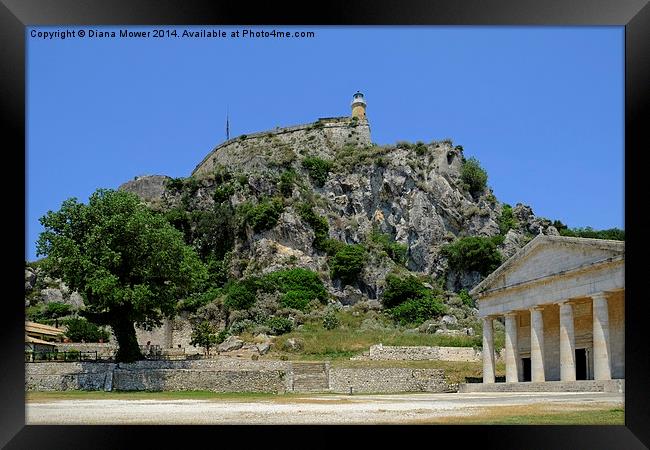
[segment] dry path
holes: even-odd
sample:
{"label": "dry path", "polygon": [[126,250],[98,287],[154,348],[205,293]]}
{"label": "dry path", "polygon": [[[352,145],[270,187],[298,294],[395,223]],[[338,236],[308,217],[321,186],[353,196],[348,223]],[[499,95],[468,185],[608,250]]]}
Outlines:
{"label": "dry path", "polygon": [[539,410],[559,412],[584,410],[596,408],[623,408],[623,394],[605,393],[465,393],[431,394],[416,394],[386,395],[306,395],[302,397],[279,397],[256,401],[236,400],[179,400],[60,400],[45,402],[28,402],[26,406],[26,424],[374,424],[397,423],[423,423],[443,418],[478,415],[492,408],[533,407]]}

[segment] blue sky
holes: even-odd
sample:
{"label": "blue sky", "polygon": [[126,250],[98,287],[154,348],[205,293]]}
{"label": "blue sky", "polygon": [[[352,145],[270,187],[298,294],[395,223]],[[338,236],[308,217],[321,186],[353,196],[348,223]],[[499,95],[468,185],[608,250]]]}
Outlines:
{"label": "blue sky", "polygon": [[[488,182],[500,202],[529,204],[537,215],[560,220],[572,227],[624,228],[624,27],[264,27],[253,30],[315,31],[314,38],[90,38],[44,39],[27,35],[27,149],[26,260],[36,260],[35,242],[42,228],[37,220],[49,210],[58,210],[64,200],[73,196],[84,202],[96,188],[115,188],[138,175],[158,174],[185,178],[212,148],[225,139],[225,113],[229,108],[231,136],[313,121],[320,117],[348,115],[351,96],[358,89],[365,94],[373,141],[380,144],[421,140],[426,142],[448,138],[464,148],[465,157],[476,157],[488,172]],[[182,29],[239,30],[252,27],[175,27],[128,27],[129,30]],[[89,28],[38,27],[37,31],[76,30]],[[127,27],[89,27],[95,30],[119,30]]]}

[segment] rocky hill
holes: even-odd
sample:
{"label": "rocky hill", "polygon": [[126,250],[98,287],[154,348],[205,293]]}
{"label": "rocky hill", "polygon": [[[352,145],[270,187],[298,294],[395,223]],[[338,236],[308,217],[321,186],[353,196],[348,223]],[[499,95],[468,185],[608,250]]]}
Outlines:
{"label": "rocky hill", "polygon": [[[287,268],[306,268],[318,273],[330,294],[344,304],[380,299],[388,273],[412,273],[428,276],[450,291],[469,289],[478,283],[483,275],[478,271],[449,266],[443,247],[467,236],[504,237],[495,241],[504,260],[538,233],[558,234],[550,221],[535,216],[530,207],[519,204],[511,209],[498,201],[489,188],[473,190],[463,178],[463,167],[466,162],[462,147],[447,141],[424,143],[398,143],[389,147],[371,144],[368,122],[345,118],[334,118],[296,127],[279,129],[231,139],[208,154],[187,179],[175,179],[162,175],[140,176],[122,185],[120,189],[135,193],[153,208],[165,213],[203,257],[218,262],[225,278],[239,279]],[[345,244],[363,249],[365,257],[363,267],[355,277],[339,277],[332,266],[334,254]]]}

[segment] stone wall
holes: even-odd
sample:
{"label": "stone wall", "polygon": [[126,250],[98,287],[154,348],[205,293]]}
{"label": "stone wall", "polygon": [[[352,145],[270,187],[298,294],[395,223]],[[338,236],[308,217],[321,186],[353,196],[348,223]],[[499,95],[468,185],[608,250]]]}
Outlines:
{"label": "stone wall", "polygon": [[69,351],[74,350],[82,352],[97,352],[98,357],[104,359],[112,357],[117,350],[118,346],[114,343],[57,343],[56,346],[57,351]]}
{"label": "stone wall", "polygon": [[624,393],[624,380],[615,380],[600,381],[592,380],[582,380],[569,382],[557,381],[536,382],[504,383],[469,383],[461,384],[459,388],[459,393],[480,392],[599,392]]}
{"label": "stone wall", "polygon": [[444,372],[440,369],[381,368],[330,368],[329,377],[330,391],[337,393],[349,393],[352,387],[352,393],[386,393],[409,392],[448,392],[450,388],[445,381]]}
{"label": "stone wall", "polygon": [[287,390],[287,373],[291,367],[290,363],[279,361],[244,361],[223,358],[218,360],[176,361],[139,361],[135,363],[62,362],[58,363],[25,363],[25,389],[43,391],[88,390],[119,390],[124,391],[141,390],[162,391],[177,390],[206,390],[218,392],[266,392],[281,393]]}
{"label": "stone wall", "polygon": [[367,355],[362,358],[355,358],[358,359],[381,360],[431,360],[454,361],[481,361],[481,352],[471,347],[449,347],[427,346],[385,346],[379,344],[371,346]]}
{"label": "stone wall", "polygon": [[266,168],[270,159],[276,158],[288,149],[309,149],[312,155],[330,159],[334,157],[334,151],[347,144],[356,145],[371,145],[369,122],[363,120],[352,121],[350,117],[322,118],[317,122],[308,124],[279,128],[237,137],[226,141],[216,147],[194,169],[192,176],[200,177],[213,171],[216,165],[220,164],[233,169],[246,169],[247,171]]}
{"label": "stone wall", "polygon": [[[212,360],[180,361],[141,361],[134,363],[100,363],[90,362],[26,363],[25,390],[50,391],[81,390],[160,391],[204,390],[219,392],[261,392],[282,393],[292,390],[293,363],[284,361],[263,361],[241,360],[234,358],[221,358]],[[326,364],[327,385],[332,393],[349,393],[351,387],[353,393],[443,392],[452,391],[452,387],[446,384],[443,371],[439,369],[383,368],[331,368]]]}

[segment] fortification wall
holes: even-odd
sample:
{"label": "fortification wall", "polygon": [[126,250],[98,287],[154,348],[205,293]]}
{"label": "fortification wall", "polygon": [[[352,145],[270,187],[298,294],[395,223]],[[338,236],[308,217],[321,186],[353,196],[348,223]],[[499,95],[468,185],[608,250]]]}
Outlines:
{"label": "fortification wall", "polygon": [[354,359],[377,360],[430,360],[453,361],[481,361],[481,352],[471,347],[450,347],[428,346],[385,346],[378,344],[370,347],[368,354]]}
{"label": "fortification wall", "polygon": [[447,392],[450,388],[445,381],[444,372],[440,369],[383,368],[336,368],[330,370],[329,375],[330,391],[337,393],[349,393],[351,388],[353,393],[385,393],[408,392]]}
{"label": "fortification wall", "polygon": [[248,171],[263,170],[276,165],[281,166],[290,163],[296,159],[295,149],[298,153],[332,159],[336,150],[346,145],[358,145],[362,146],[371,145],[370,130],[368,122],[363,120],[353,120],[349,117],[339,117],[337,118],[325,118],[313,123],[275,129],[237,137],[224,142],[211,151],[195,168],[191,175],[199,178],[212,172],[217,165],[222,165],[228,167],[232,170],[244,169]]}

